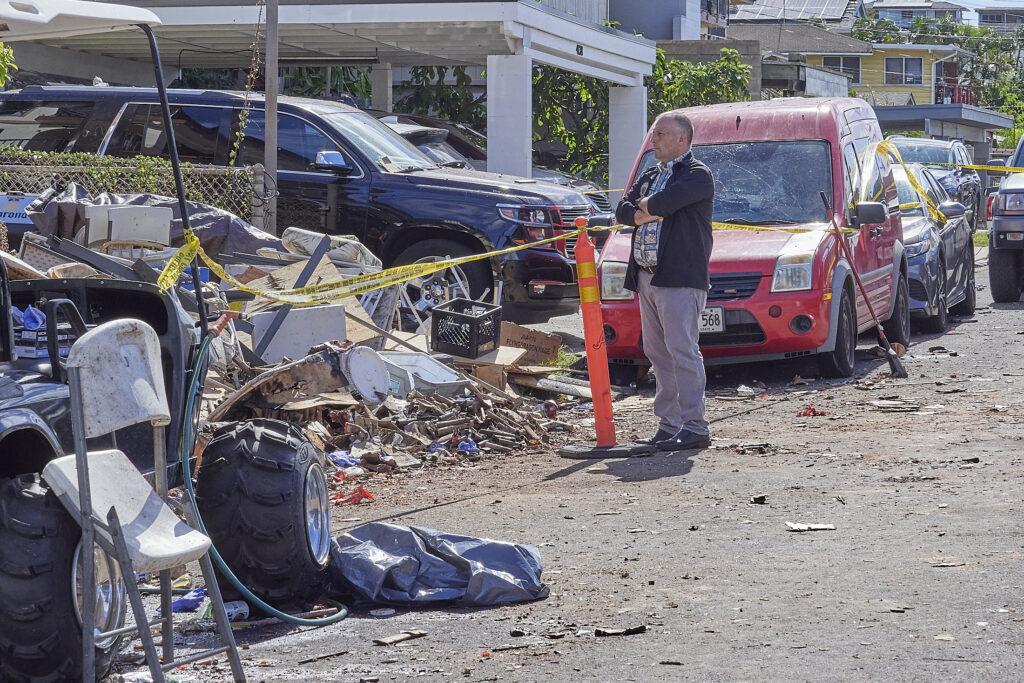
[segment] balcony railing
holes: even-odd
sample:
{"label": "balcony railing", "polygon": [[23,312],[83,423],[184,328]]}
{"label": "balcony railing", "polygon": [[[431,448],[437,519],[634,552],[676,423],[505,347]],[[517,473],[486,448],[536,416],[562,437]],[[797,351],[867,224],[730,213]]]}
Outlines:
{"label": "balcony railing", "polygon": [[940,84],[935,85],[935,104],[973,104],[973,92],[968,86],[953,84]]}

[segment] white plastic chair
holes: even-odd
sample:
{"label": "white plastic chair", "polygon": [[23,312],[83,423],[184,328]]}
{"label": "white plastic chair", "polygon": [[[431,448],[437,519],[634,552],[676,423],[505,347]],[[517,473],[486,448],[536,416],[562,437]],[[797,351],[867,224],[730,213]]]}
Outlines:
{"label": "white plastic chair", "polygon": [[[71,348],[67,361],[75,454],[55,459],[44,467],[43,477],[82,528],[82,548],[91,548],[94,541],[119,563],[137,625],[99,634],[94,628],[83,627],[83,680],[94,679],[94,644],[97,640],[138,629],[153,681],[163,680],[163,672],[186,663],[226,652],[236,681],[245,679],[209,554],[210,538],[181,521],[167,504],[167,479],[164,428],[170,421],[162,371],[159,338],[150,326],[139,320],[117,320],[100,325],[80,337]],[[174,658],[170,568],[199,560],[223,645],[175,662]],[[145,421],[153,426],[155,489],[119,449],[88,452],[86,441]],[[135,579],[136,572],[160,572],[161,616],[149,622]],[[95,568],[93,562],[84,562],[82,595],[95,596]],[[82,625],[94,624],[95,600],[83,599]],[[164,662],[160,662],[150,628],[162,626]],[[86,559],[94,554],[82,551]]]}

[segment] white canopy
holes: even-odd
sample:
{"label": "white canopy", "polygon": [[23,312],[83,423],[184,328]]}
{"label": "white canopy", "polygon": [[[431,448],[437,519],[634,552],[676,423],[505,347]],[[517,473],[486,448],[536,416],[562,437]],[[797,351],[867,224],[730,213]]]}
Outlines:
{"label": "white canopy", "polygon": [[161,23],[156,14],[149,10],[130,6],[80,0],[0,0],[0,42],[62,38],[79,35],[101,33],[142,24],[157,26]]}

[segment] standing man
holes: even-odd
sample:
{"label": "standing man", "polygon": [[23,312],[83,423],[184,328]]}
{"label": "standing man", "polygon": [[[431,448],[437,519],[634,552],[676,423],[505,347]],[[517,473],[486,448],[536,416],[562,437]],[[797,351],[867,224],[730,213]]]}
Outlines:
{"label": "standing man", "polygon": [[660,163],[641,175],[616,207],[616,217],[622,224],[635,226],[625,282],[626,288],[638,292],[642,324],[643,349],[653,365],[657,384],[653,413],[661,420],[657,433],[641,442],[657,445],[662,450],[702,449],[710,445],[709,425],[705,419],[704,395],[706,378],[698,341],[699,321],[710,285],[708,268],[712,247],[712,215],[714,183],[710,168],[695,158],[690,150],[693,134],[692,122],[679,109],[659,115],[651,130],[653,153]]}

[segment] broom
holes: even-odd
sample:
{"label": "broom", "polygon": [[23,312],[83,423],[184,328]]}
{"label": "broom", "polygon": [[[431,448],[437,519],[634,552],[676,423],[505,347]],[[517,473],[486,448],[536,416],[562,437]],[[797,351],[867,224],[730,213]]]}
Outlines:
{"label": "broom", "polygon": [[853,257],[848,246],[843,238],[834,213],[826,195],[824,191],[820,191],[820,195],[833,228],[835,235],[848,262],[857,285],[860,290],[876,328],[881,346],[885,352],[891,371],[891,376],[899,378],[907,378],[908,374],[886,337],[883,329],[874,311],[865,288],[856,269]]}

